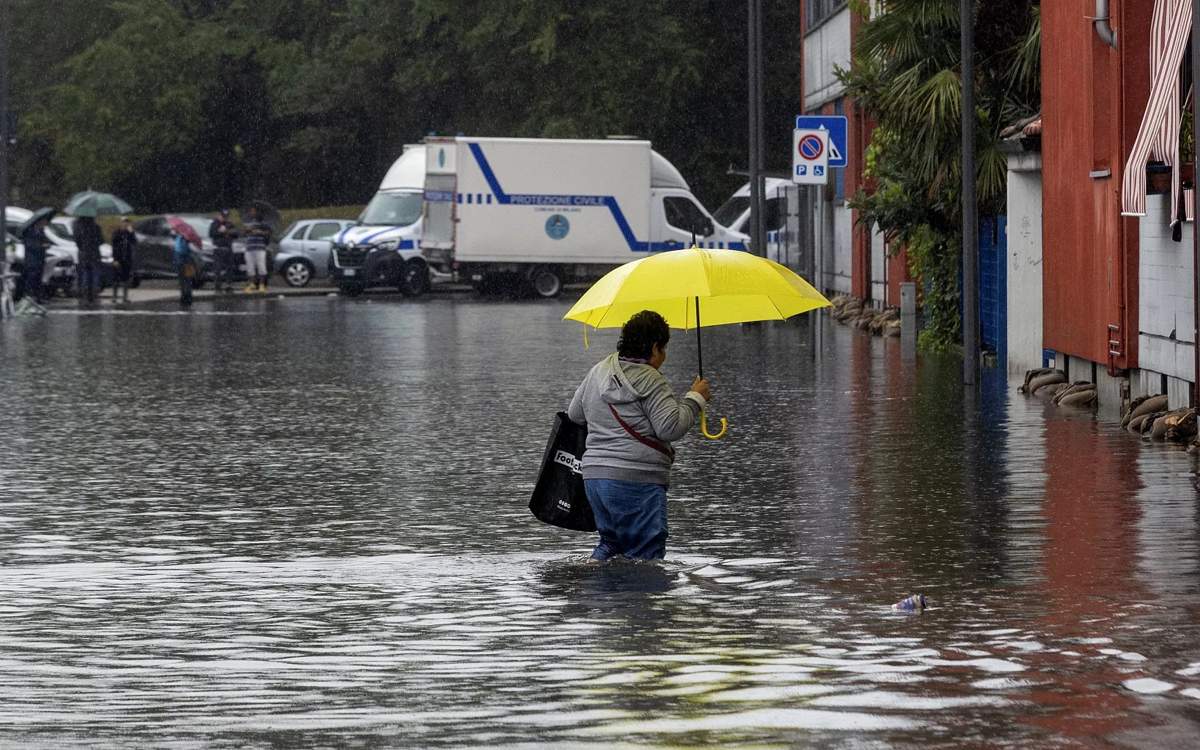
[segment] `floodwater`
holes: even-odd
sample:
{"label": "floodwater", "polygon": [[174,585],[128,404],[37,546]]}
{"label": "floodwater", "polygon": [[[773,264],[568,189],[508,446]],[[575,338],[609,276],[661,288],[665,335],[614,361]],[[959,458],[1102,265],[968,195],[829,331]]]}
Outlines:
{"label": "floodwater", "polygon": [[[811,322],[707,330],[704,362],[719,396],[711,408],[733,425],[723,441],[682,440],[671,494],[669,559],[662,565],[585,566],[590,537],[540,525],[525,508],[549,425],[589,365],[615,345],[612,333],[592,334],[586,351],[579,327],[558,321],[568,304],[463,299],[246,301],[184,314],[59,314],[0,327],[0,747],[352,747],[1183,747],[1200,742],[1200,511],[1195,460],[1180,450],[1145,443],[1087,414],[1048,407],[991,376],[975,398],[963,399],[955,362],[907,362],[899,345],[826,323],[818,357]],[[677,331],[664,372],[677,387],[691,382],[695,342]],[[921,616],[893,613],[888,605],[920,590],[933,606]]]}

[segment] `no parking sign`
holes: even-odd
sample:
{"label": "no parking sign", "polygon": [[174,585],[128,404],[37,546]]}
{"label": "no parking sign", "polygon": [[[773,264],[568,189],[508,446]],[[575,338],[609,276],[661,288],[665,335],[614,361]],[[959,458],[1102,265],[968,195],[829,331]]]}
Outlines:
{"label": "no parking sign", "polygon": [[808,129],[795,129],[793,140],[793,167],[792,182],[799,184],[826,184],[829,168],[829,134],[828,130]]}

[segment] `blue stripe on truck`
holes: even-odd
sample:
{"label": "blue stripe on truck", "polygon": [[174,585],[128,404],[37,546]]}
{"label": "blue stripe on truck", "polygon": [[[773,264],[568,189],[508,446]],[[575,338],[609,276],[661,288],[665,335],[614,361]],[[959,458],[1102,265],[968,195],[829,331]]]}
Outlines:
{"label": "blue stripe on truck", "polygon": [[[684,248],[684,243],[676,241],[654,242],[638,240],[614,196],[513,194],[508,194],[503,190],[480,145],[476,143],[468,143],[469,148],[498,204],[503,205],[594,206],[607,207],[632,252],[652,252]],[[730,243],[730,249],[745,249],[744,243]],[[491,202],[490,195],[487,202]]]}

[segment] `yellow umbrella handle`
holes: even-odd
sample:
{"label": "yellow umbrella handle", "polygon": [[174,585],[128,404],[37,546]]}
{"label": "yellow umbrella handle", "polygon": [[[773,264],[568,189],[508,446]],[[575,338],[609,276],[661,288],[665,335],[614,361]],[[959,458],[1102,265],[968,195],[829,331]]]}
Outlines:
{"label": "yellow umbrella handle", "polygon": [[715,434],[710,434],[707,427],[706,412],[702,411],[700,417],[700,426],[702,435],[707,438],[714,440],[719,439],[726,434],[728,427],[728,423],[726,418],[720,418],[721,428],[719,432]]}

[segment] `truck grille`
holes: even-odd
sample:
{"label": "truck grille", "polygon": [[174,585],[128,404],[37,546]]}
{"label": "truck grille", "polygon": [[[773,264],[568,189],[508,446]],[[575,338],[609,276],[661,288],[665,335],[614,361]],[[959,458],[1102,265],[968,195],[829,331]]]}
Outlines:
{"label": "truck grille", "polygon": [[366,247],[347,247],[343,246],[335,248],[335,253],[338,266],[343,267],[359,267],[364,264],[368,251]]}

